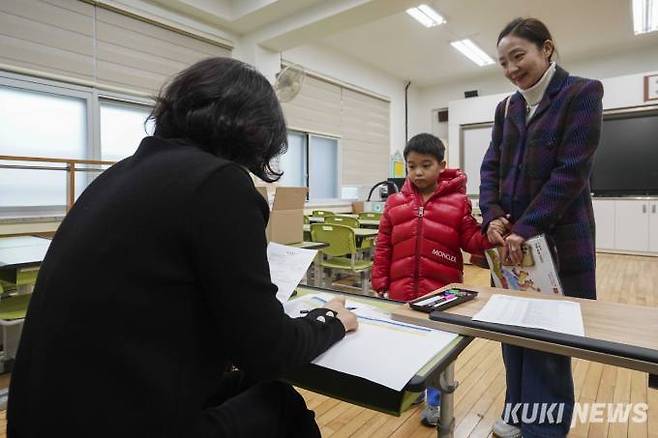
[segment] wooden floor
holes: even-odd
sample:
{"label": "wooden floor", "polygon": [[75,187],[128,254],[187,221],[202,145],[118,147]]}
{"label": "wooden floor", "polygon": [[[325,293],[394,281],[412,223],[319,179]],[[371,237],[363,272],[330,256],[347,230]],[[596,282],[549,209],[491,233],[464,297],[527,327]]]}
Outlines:
{"label": "wooden floor", "polygon": [[[569,436],[600,438],[605,437],[658,438],[658,390],[647,389],[647,374],[582,360],[574,359],[573,366],[576,399],[581,402],[626,403],[649,403],[648,421],[644,423],[612,424],[598,424],[576,423]],[[493,424],[502,412],[505,388],[504,371],[499,343],[476,338],[458,358],[455,369],[455,376],[460,385],[455,394],[456,437],[490,437]],[[302,391],[309,407],[315,411],[323,437],[411,437],[416,438],[436,436],[436,431],[420,425],[420,408],[412,409],[400,417],[393,417],[306,391]],[[658,258],[599,254],[597,270],[598,288],[598,300],[652,306],[658,306]],[[465,283],[472,285],[489,285],[488,271],[468,266],[465,273]]]}
{"label": "wooden floor", "polygon": [[[647,389],[647,374],[581,360],[573,360],[573,367],[576,399],[581,402],[649,403],[648,421],[644,423],[587,424],[577,423],[570,433],[569,437],[600,437],[658,438],[658,391]],[[458,358],[455,369],[455,377],[461,383],[455,394],[456,437],[490,437],[493,423],[499,417],[502,410],[504,395],[504,373],[499,344],[491,341],[475,340]],[[324,437],[411,437],[416,438],[437,436],[435,431],[420,425],[420,408],[411,409],[400,417],[393,417],[306,391],[302,391],[310,409],[314,409]],[[658,306],[658,258],[599,254],[597,267],[598,299],[606,301],[652,306]],[[465,283],[473,285],[489,285],[488,271],[466,266]],[[5,412],[0,410],[0,438],[5,438]],[[7,387],[8,376],[0,376],[0,387]]]}

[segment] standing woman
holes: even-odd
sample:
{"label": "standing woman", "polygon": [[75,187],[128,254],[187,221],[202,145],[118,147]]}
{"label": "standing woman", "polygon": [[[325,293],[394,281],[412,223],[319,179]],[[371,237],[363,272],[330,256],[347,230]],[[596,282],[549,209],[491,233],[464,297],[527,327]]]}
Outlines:
{"label": "standing woman", "polygon": [[[499,103],[496,109],[492,140],[481,167],[480,205],[483,215],[483,227],[490,241],[504,247],[504,255],[517,264],[522,258],[521,245],[529,238],[544,233],[556,250],[560,281],[566,296],[595,299],[595,228],[589,181],[594,154],[600,138],[603,88],[601,82],[572,76],[553,61],[555,48],[551,34],[541,20],[516,18],[500,32],[497,44],[499,60],[505,75],[519,89],[515,94]],[[574,403],[573,384],[570,358],[503,344],[503,357],[506,369],[506,404],[530,403],[527,417],[531,417],[533,403],[565,403],[562,421],[556,424],[534,422],[511,424],[513,418],[498,421],[493,432],[502,437],[560,437],[568,434]]]}

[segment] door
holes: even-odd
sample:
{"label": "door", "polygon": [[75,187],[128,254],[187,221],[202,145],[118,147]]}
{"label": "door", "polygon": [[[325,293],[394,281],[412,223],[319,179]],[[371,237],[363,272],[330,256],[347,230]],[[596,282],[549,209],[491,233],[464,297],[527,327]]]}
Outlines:
{"label": "door", "polygon": [[615,249],[615,200],[603,200],[593,199],[593,205],[596,228],[596,249]]}
{"label": "door", "polygon": [[658,200],[654,201],[650,201],[649,204],[649,251],[654,252],[658,252]]}
{"label": "door", "polygon": [[617,200],[615,203],[615,249],[619,250],[638,251],[645,252],[649,250],[649,201],[645,200]]}

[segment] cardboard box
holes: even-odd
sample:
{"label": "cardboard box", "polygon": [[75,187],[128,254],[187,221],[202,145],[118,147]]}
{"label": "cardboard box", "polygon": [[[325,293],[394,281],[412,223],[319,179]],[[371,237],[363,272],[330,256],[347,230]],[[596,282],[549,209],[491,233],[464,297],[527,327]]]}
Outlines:
{"label": "cardboard box", "polygon": [[[303,215],[304,205],[306,198],[307,188],[303,187],[277,187],[275,192],[274,201],[270,212],[270,216],[266,231],[268,240],[283,244],[297,243],[303,241],[303,228],[304,222]],[[257,187],[258,191],[267,199],[267,192],[265,187]]]}

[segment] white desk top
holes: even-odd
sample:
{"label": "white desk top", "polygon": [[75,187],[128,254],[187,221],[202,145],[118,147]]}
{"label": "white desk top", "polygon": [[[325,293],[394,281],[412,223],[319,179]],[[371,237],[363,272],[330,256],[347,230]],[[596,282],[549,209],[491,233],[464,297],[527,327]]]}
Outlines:
{"label": "white desk top", "polygon": [[0,267],[27,264],[39,264],[45,256],[51,241],[49,239],[27,236],[14,237],[0,238]]}

